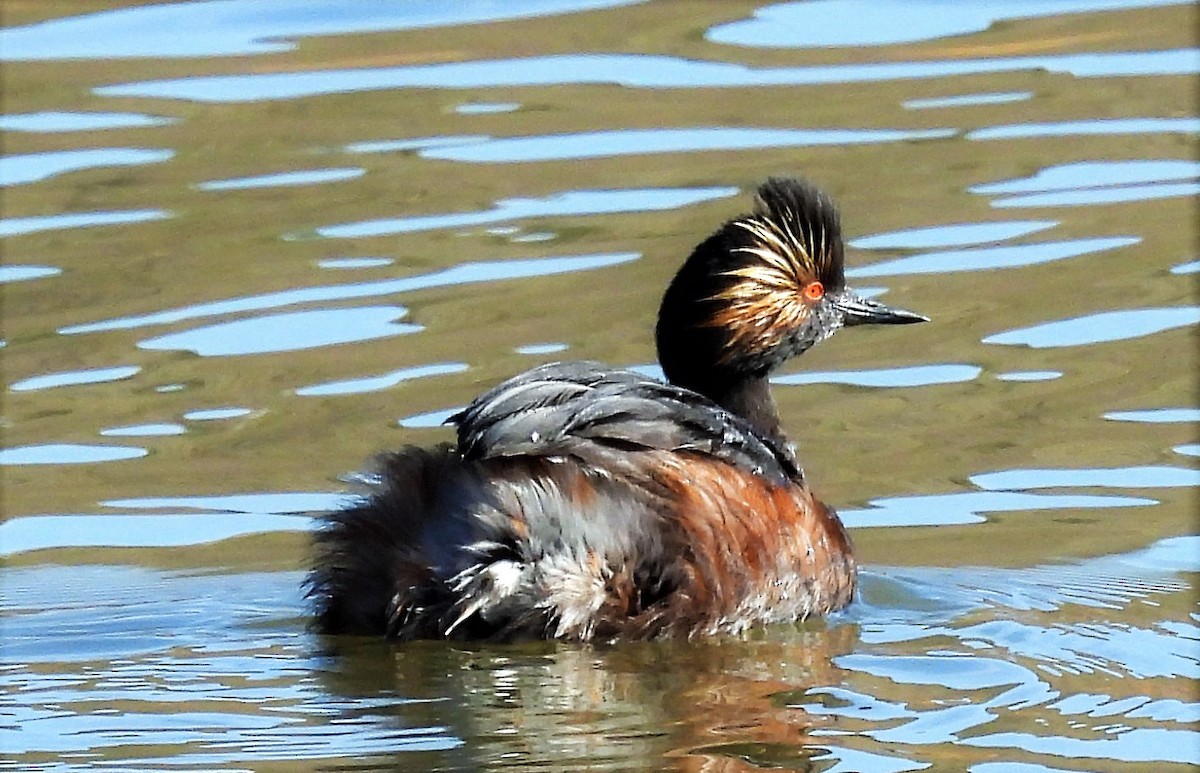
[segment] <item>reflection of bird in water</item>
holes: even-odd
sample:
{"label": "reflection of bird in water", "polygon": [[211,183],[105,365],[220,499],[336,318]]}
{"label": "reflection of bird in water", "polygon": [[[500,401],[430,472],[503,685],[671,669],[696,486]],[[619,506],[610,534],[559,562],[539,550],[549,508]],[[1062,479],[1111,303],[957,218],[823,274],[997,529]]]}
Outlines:
{"label": "reflection of bird in water", "polygon": [[657,349],[668,383],[590,362],[553,363],[519,374],[485,393],[450,420],[457,425],[458,443],[427,450],[411,447],[382,457],[380,480],[361,502],[326,515],[316,538],[317,560],[309,581],[320,631],[385,634],[399,639],[547,637],[581,641],[737,632],[753,624],[791,621],[841,608],[852,599],[856,570],[849,540],[836,514],[812,495],[783,434],[767,378],[776,366],[850,324],[919,322],[926,318],[861,298],[845,287],[840,222],[831,200],[810,185],[791,179],[772,179],[759,188],[755,213],[731,220],[696,248],[667,288],[658,317]]}
{"label": "reflection of bird in water", "polygon": [[[538,642],[483,647],[416,642],[400,649],[373,639],[338,640],[336,667],[320,670],[317,677],[338,705],[353,707],[344,719],[364,738],[384,738],[376,764],[379,769],[512,770],[669,770],[684,773],[746,773],[767,770],[825,770],[829,764],[809,760],[828,756],[827,746],[846,742],[819,731],[841,729],[840,717],[825,715],[820,705],[840,702],[819,688],[844,684],[849,675],[836,666],[837,659],[857,649],[859,628],[851,623],[828,626],[818,622],[757,636],[624,643],[621,647],[577,647]],[[869,749],[887,746],[860,735],[852,746]],[[378,711],[380,696],[386,696],[387,710]]]}

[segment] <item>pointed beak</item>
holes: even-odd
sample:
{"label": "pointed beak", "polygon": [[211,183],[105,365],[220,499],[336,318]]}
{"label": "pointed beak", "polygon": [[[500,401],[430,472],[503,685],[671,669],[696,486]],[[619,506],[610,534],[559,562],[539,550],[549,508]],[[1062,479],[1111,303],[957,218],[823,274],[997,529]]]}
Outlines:
{"label": "pointed beak", "polygon": [[835,295],[831,295],[830,299],[835,307],[843,314],[844,326],[851,326],[863,324],[908,324],[929,321],[928,317],[901,309],[892,308],[873,300],[863,298],[848,289]]}

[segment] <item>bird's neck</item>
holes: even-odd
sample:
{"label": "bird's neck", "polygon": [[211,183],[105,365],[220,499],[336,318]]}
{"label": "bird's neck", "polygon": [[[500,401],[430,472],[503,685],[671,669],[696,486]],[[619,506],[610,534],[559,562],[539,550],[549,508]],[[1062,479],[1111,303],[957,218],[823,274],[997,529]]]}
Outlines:
{"label": "bird's neck", "polygon": [[[705,396],[726,410],[748,422],[759,436],[771,440],[780,449],[788,449],[789,443],[784,433],[776,404],[770,389],[768,373],[755,374],[733,373],[714,364],[703,365],[694,357],[686,360],[660,352],[660,360],[668,380],[675,385],[684,387]],[[686,361],[687,367],[681,365]]]}
{"label": "bird's neck", "polygon": [[760,376],[751,376],[740,379],[723,388],[704,392],[709,397],[722,407],[747,421],[761,437],[770,439],[781,449],[788,448],[788,441],[783,431],[777,407],[770,390],[768,376],[764,374]]}
{"label": "bird's neck", "polygon": [[713,301],[728,284],[732,250],[744,240],[744,231],[730,223],[697,246],[669,284],[661,303],[656,329],[656,346],[660,363],[667,378],[671,383],[700,393],[749,423],[761,437],[772,440],[781,450],[788,447],[774,400],[769,390],[768,373],[776,363],[771,357],[754,357],[745,352],[733,358],[728,356],[733,345],[727,327],[713,322],[720,303]]}

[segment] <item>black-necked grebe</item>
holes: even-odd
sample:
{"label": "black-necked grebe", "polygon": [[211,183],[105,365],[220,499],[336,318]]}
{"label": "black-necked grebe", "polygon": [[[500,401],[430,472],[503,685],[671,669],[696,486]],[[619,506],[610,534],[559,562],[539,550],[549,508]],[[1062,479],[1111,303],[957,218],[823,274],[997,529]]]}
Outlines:
{"label": "black-necked grebe", "polygon": [[378,481],[359,502],[325,515],[316,537],[316,564],[308,580],[320,632],[372,633],[397,638],[504,639],[534,637],[582,641],[738,632],[753,624],[794,621],[844,607],[853,597],[857,573],[849,539],[836,513],[813,496],[784,436],[767,380],[772,369],[849,324],[922,322],[925,317],[863,299],[845,287],[840,222],[830,198],[803,181],[772,178],[759,188],[754,213],[731,220],[696,248],[669,285],[662,302],[656,333],[658,356],[669,383],[588,361],[545,364],[500,383],[450,419],[457,427],[457,442],[430,449],[411,447],[381,457]]}

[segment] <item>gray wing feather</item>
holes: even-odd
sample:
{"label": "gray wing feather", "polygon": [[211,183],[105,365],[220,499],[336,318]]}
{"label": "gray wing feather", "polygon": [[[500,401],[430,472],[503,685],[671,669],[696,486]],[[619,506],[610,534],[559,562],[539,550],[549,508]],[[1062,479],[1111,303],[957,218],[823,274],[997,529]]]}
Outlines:
{"label": "gray wing feather", "polygon": [[648,450],[687,451],[709,455],[781,483],[801,478],[789,453],[756,433],[745,421],[697,393],[626,370],[612,369],[594,361],[546,364],[511,378],[482,395],[448,421],[457,425],[460,452],[468,459],[520,456],[572,456],[617,470],[630,465],[629,453]]}

